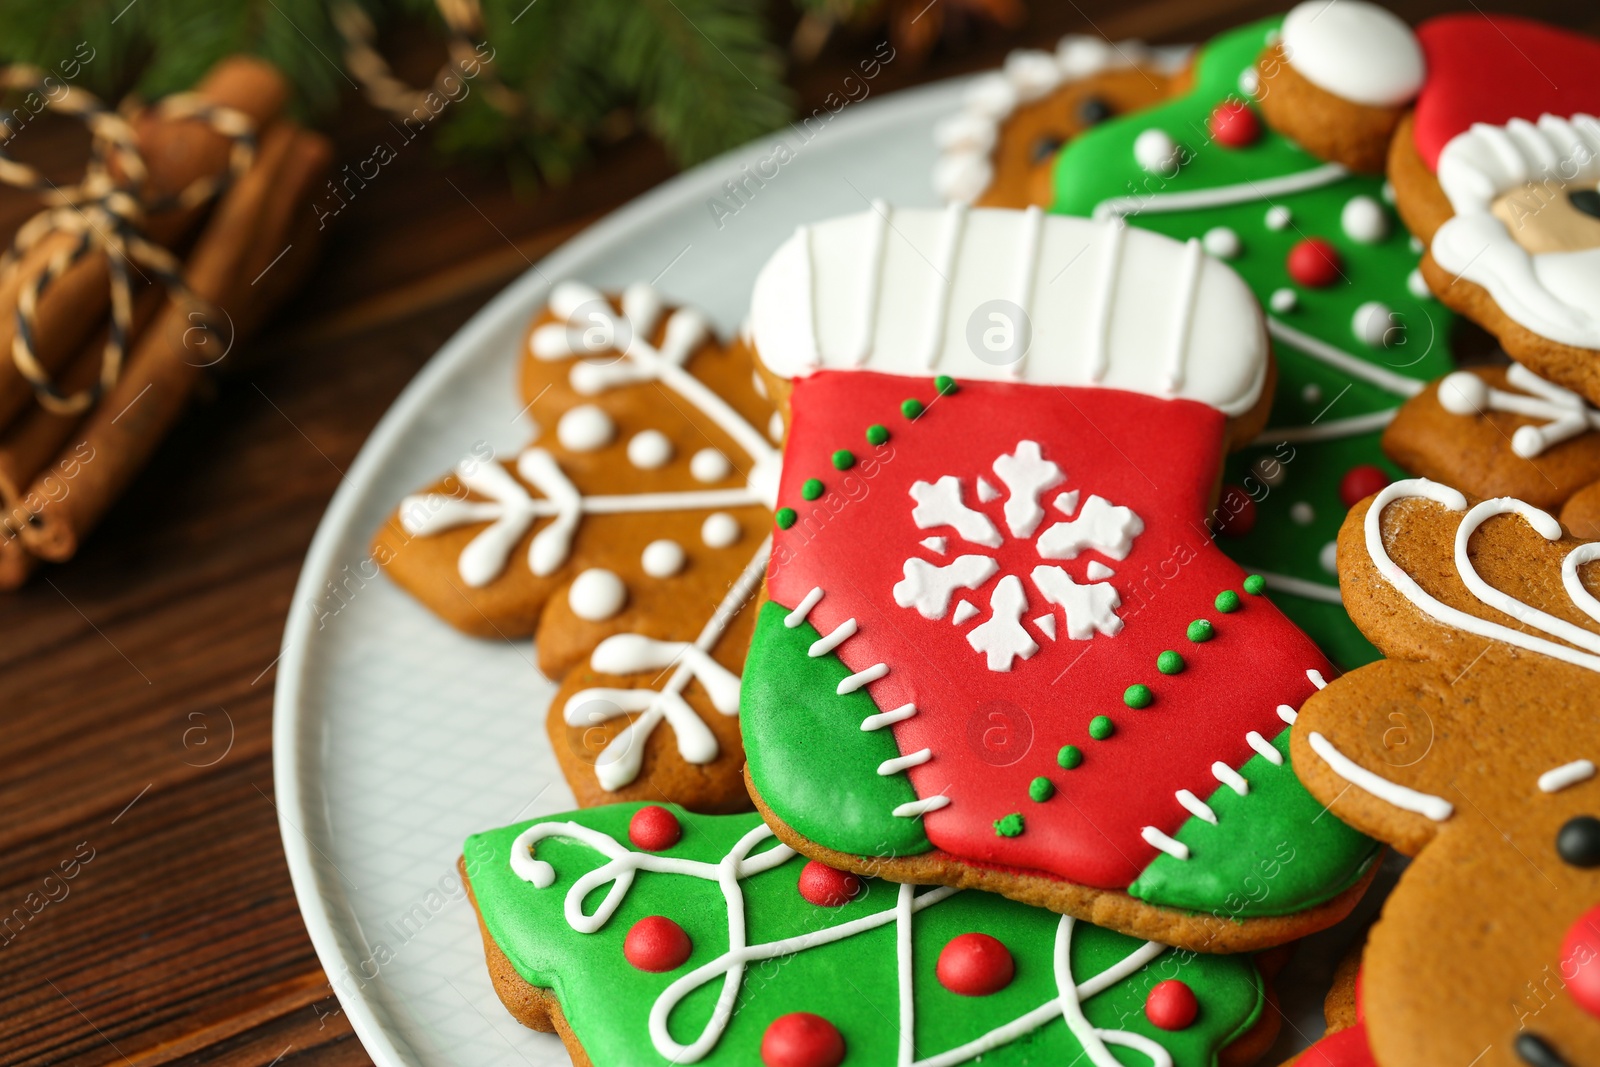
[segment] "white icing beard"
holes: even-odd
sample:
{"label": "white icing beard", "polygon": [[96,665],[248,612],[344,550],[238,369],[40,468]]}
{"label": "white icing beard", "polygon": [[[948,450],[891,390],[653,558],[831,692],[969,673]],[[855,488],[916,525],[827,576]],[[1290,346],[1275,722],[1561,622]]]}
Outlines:
{"label": "white icing beard", "polygon": [[1502,128],[1479,124],[1450,140],[1438,159],[1437,177],[1456,214],[1435,233],[1430,251],[1442,268],[1485,288],[1512,320],[1540,336],[1577,348],[1600,349],[1600,249],[1532,254],[1519,245],[1508,226],[1491,211],[1496,197],[1527,188],[1530,196],[1564,195],[1571,189],[1592,188],[1600,183],[1600,120],[1584,114],[1565,119],[1547,115],[1534,124],[1517,118]]}

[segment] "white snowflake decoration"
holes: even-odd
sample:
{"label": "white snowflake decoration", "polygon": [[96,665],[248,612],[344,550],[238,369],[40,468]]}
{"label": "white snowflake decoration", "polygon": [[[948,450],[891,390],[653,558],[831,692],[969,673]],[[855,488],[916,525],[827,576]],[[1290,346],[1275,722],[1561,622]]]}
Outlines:
{"label": "white snowflake decoration", "polygon": [[[912,520],[919,530],[940,532],[921,541],[920,546],[936,556],[953,558],[936,563],[915,555],[905,561],[902,580],[893,587],[894,602],[931,620],[949,619],[958,627],[979,614],[978,608],[958,591],[980,591],[1001,569],[1000,563],[988,553],[951,547],[957,540],[984,550],[999,549],[1006,537],[992,517],[965,504],[963,482],[947,474],[933,482],[919,481],[911,486]],[[1002,507],[1004,528],[1014,540],[1029,540],[1041,561],[1066,561],[1090,550],[1115,562],[1125,559],[1145,525],[1131,509],[1092,494],[1081,504],[1078,489],[1056,494],[1049,506],[1062,517],[1047,525],[1050,513],[1042,502],[1045,493],[1066,481],[1060,466],[1044,458],[1038,442],[1022,440],[1012,453],[997,457],[991,470],[1008,491]],[[988,670],[1009,671],[1017,659],[1029,659],[1041,647],[1022,621],[1031,606],[1027,583],[1049,609],[1029,621],[1047,641],[1057,638],[1057,608],[1068,640],[1090,640],[1097,634],[1115,636],[1122,627],[1120,594],[1107,580],[1115,572],[1096,559],[1085,572],[1088,580],[1081,583],[1056,563],[1042,562],[1025,575],[1003,574],[988,596],[989,616],[966,635],[969,645],[985,656]],[[1001,494],[981,475],[973,483],[979,503],[997,501]]]}

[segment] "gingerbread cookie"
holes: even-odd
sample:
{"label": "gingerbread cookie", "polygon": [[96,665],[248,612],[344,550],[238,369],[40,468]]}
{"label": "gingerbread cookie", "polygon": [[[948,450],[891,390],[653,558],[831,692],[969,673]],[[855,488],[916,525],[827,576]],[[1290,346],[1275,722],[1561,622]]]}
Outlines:
{"label": "gingerbread cookie", "polygon": [[1286,1067],[1375,1067],[1366,1033],[1360,977],[1360,946],[1341,961],[1323,1009],[1327,1026],[1324,1036],[1301,1054],[1290,1060]]}
{"label": "gingerbread cookie", "polygon": [[1336,814],[1414,857],[1371,932],[1362,963],[1363,1016],[1373,1061],[1382,1067],[1444,1067],[1472,1062],[1491,1067],[1544,1067],[1585,1062],[1600,1045],[1600,825],[1600,783],[1593,763],[1600,753],[1600,599],[1600,542],[1569,539],[1551,515],[1509,497],[1473,503],[1455,489],[1421,479],[1395,483],[1351,511],[1340,537],[1340,570],[1351,614],[1389,658],[1335,680],[1302,707],[1291,743],[1297,772],[1312,793]]}
{"label": "gingerbread cookie", "polygon": [[1131,933],[1205,951],[1236,951],[1281,942],[1338,919],[1360,894],[1374,845],[1318,811],[1289,769],[1284,718],[1328,673],[1327,661],[1264,595],[1265,585],[1216,550],[1206,526],[1226,450],[1256,435],[1270,397],[1270,351],[1258,306],[1239,277],[1203,250],[1121,224],[993,209],[895,210],[877,204],[872,211],[804,227],[770,259],[755,283],[750,327],[763,372],[773,377],[789,423],[771,568],[744,678],[742,716],[752,796],[785,843],[827,863],[898,880],[982,887]]}
{"label": "gingerbread cookie", "polygon": [[1424,79],[1424,60],[1416,38],[1408,25],[1386,9],[1365,0],[1315,0],[1297,5],[1284,19],[1279,38],[1269,45],[1259,64],[1259,90],[1255,96],[1265,121],[1316,156],[1358,172],[1382,175],[1391,138]]}
{"label": "gingerbread cookie", "polygon": [[374,554],[392,579],[457,628],[485,637],[535,636],[541,671],[565,683],[549,714],[550,738],[581,803],[664,796],[707,811],[746,809],[740,778],[737,694],[753,599],[767,560],[768,508],[781,432],[743,343],[720,344],[702,313],[668,306],[649,285],[636,284],[615,300],[579,283],[565,282],[530,326],[521,369],[521,391],[538,432],[533,442],[511,459],[475,454],[430,489],[406,498],[375,538]]}
{"label": "gingerbread cookie", "polygon": [[1592,503],[1600,477],[1600,412],[1577,395],[1541,378],[1519,363],[1506,368],[1492,367],[1454,371],[1405,404],[1385,432],[1382,445],[1391,458],[1409,473],[1455,486],[1475,497],[1513,496],[1543,510],[1555,511],[1569,532],[1586,537],[1600,537],[1600,515]]}
{"label": "gingerbread cookie", "polygon": [[1138,940],[988,894],[883,883],[808,862],[778,841],[754,815],[706,817],[663,806],[615,805],[527,822],[471,837],[464,847],[463,866],[479,917],[492,980],[507,1009],[524,1025],[559,1032],[576,1062],[602,1067],[684,1064],[834,1067],[842,1062],[927,1067],[1082,1063],[1115,1067],[1131,1054],[1137,1062],[1189,1067],[1242,1063],[1269,1043],[1278,1021],[1264,1008],[1263,981],[1249,956],[1204,956]]}
{"label": "gingerbread cookie", "polygon": [[1392,142],[1390,168],[1399,208],[1411,229],[1429,245],[1421,273],[1440,299],[1495,334],[1509,355],[1542,377],[1600,404],[1600,313],[1595,298],[1600,271],[1600,118],[1600,40],[1511,16],[1472,14],[1439,17],[1417,30],[1429,70],[1412,118]]}
{"label": "gingerbread cookie", "polygon": [[1072,141],[1056,159],[1053,212],[1099,218],[1125,218],[1129,224],[1183,240],[1197,238],[1241,275],[1265,309],[1277,356],[1278,376],[1271,427],[1227,464],[1228,491],[1218,524],[1222,549],[1267,581],[1277,604],[1344,669],[1376,657],[1338,602],[1333,543],[1347,507],[1400,474],[1380,448],[1381,432],[1400,404],[1454,367],[1447,342],[1453,319],[1416,275],[1419,256],[1388,202],[1383,181],[1326,161],[1262,120],[1270,78],[1257,66],[1264,49],[1284,35],[1307,66],[1304,73],[1335,86],[1339,55],[1357,73],[1366,61],[1353,51],[1344,19],[1372,15],[1366,6],[1342,0],[1319,19],[1320,2],[1222,35],[1200,49],[1190,91],[1170,102],[1103,124]]}
{"label": "gingerbread cookie", "polygon": [[1054,53],[1021,49],[1008,56],[1002,69],[974,80],[963,96],[961,110],[936,126],[934,139],[941,153],[932,174],[934,188],[946,202],[1017,208],[1049,202],[1050,165],[1062,145],[1085,130],[1114,117],[1152,105],[1170,95],[1185,63],[1133,41],[1110,42],[1098,37],[1070,35],[1061,39]]}

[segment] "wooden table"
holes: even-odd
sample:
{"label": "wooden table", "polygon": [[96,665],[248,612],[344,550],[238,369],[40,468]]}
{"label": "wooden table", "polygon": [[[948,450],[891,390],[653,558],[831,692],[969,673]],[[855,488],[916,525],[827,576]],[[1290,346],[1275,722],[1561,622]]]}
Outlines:
{"label": "wooden table", "polygon": [[[446,164],[421,140],[405,148],[336,219],[320,269],[266,333],[234,355],[237,372],[189,416],[74,562],[42,571],[24,591],[0,599],[0,814],[0,941],[0,1063],[170,1064],[367,1064],[310,946],[291,889],[274,810],[270,742],[274,666],[300,562],[328,500],[374,423],[437,347],[498,289],[590,222],[668,177],[673,169],[657,147],[637,137],[601,151],[595,165],[567,188],[518,196],[497,169]],[[1011,46],[1049,47],[1067,31],[1169,43],[1199,40],[1278,6],[1249,0],[1082,0],[1053,5],[1037,0],[1031,24],[1010,38],[994,33],[963,55],[885,68],[879,91],[995,65]],[[872,41],[840,41],[795,80],[805,109],[817,106]],[[352,94],[332,130],[343,160],[365,158],[388,127]],[[1599,31],[1600,15],[1588,0],[1527,0],[1522,12]],[[1448,8],[1444,2],[1390,2],[1413,21]]]}

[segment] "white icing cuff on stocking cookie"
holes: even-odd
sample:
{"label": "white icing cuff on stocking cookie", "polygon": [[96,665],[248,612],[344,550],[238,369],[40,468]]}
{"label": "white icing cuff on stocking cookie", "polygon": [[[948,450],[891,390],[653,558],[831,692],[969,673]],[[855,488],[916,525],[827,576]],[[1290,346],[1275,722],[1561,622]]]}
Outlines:
{"label": "white icing cuff on stocking cookie", "polygon": [[1416,95],[1422,84],[1425,70],[1424,57],[1413,31],[1403,20],[1378,5],[1360,0],[1309,0],[1290,11],[1282,26],[1282,47],[1290,65],[1316,87],[1351,102],[1374,107],[1397,107]]}
{"label": "white icing cuff on stocking cookie", "polygon": [[1260,308],[1240,277],[1193,242],[1186,244],[1121,223],[997,209],[896,210],[877,202],[869,211],[802,227],[773,255],[756,280],[750,322],[760,360],[777,375],[797,379],[820,369],[864,369],[903,375],[949,374],[958,378],[1101,387],[1199,401],[1234,417],[1250,410],[1261,396],[1270,350]]}

